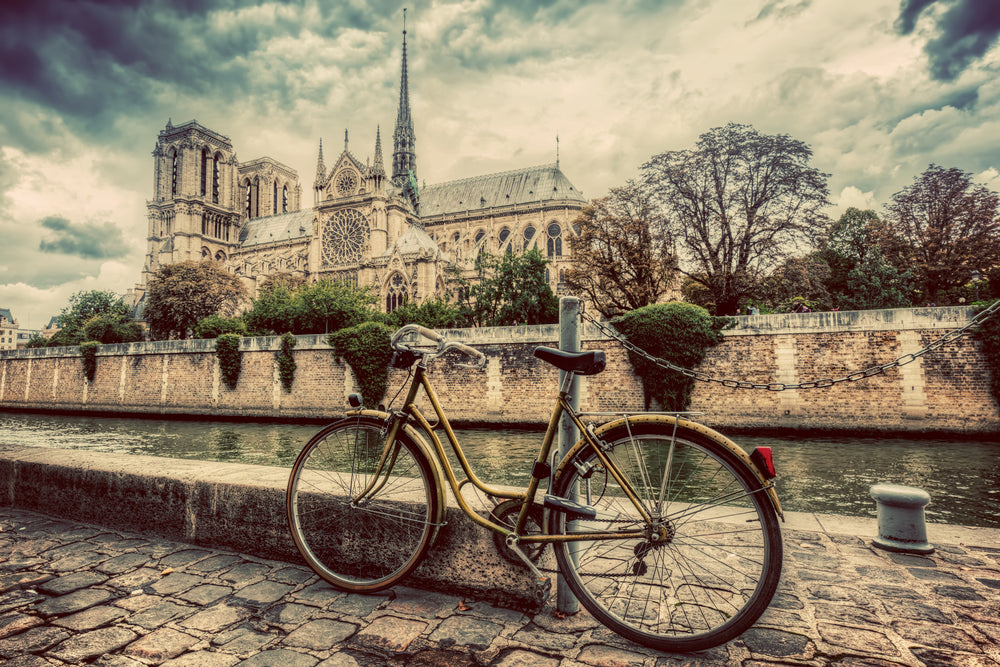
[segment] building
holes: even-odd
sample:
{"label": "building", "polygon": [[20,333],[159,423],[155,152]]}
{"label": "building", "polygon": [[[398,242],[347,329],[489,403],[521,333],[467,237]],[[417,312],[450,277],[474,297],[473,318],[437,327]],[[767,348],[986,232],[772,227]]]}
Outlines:
{"label": "building", "polygon": [[4,308],[0,308],[0,350],[10,350],[17,349],[18,339],[18,323],[9,309]]}
{"label": "building", "polygon": [[380,128],[375,128],[372,150],[364,160],[353,152],[345,129],[343,148],[328,168],[320,139],[310,208],[306,204],[297,171],[267,156],[241,163],[231,139],[193,120],[176,126],[169,122],[159,134],[154,150],[154,197],[148,203],[147,253],[135,300],[140,303],[150,277],[163,265],[194,259],[215,259],[244,280],[250,294],[256,294],[264,278],[285,272],[314,281],[330,277],[372,287],[387,312],[410,300],[419,303],[432,295],[446,295],[450,267],[472,276],[478,253],[524,252],[535,247],[551,260],[548,279],[554,291],[560,292],[561,276],[569,261],[569,236],[573,221],[587,201],[561,170],[558,159],[553,164],[511,170],[422,187],[418,185],[416,134],[409,104],[406,37],[403,33],[399,100],[390,170],[385,169]]}

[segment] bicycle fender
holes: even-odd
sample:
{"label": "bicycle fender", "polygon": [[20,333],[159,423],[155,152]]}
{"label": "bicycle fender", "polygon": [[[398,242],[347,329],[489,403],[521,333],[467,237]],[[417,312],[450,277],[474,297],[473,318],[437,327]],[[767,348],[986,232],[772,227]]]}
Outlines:
{"label": "bicycle fender", "polygon": [[[435,480],[435,484],[438,501],[438,516],[434,518],[437,524],[445,523],[447,508],[446,484],[444,478],[443,472],[433,449],[422,436],[420,432],[407,423],[402,426],[405,433],[418,447],[430,463]],[[364,417],[379,421],[387,421],[390,417],[389,413],[377,410],[362,409],[346,411],[345,418],[358,417]],[[431,539],[432,545],[439,534],[437,529]]]}
{"label": "bicycle fender", "polygon": [[[767,480],[752,462],[748,454],[739,445],[720,433],[702,424],[673,416],[660,414],[639,414],[620,418],[605,423],[595,428],[594,433],[598,436],[602,436],[606,433],[616,428],[625,428],[627,420],[629,425],[644,424],[656,424],[682,427],[703,436],[720,444],[732,453],[752,471],[765,490],[778,517],[784,521],[783,511],[772,480]],[[564,459],[566,461],[588,442],[584,439],[580,439],[573,447]],[[563,467],[562,462],[559,467]]]}

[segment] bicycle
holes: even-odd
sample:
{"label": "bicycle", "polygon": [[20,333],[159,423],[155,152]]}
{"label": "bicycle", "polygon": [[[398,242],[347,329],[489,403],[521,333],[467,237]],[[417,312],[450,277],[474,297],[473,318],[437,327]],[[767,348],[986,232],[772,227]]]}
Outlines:
{"label": "bicycle", "polygon": [[[750,627],[768,607],[778,585],[782,566],[781,507],[773,486],[774,468],[769,449],[759,447],[751,457],[724,436],[685,417],[690,413],[616,413],[597,427],[582,420],[610,413],[577,413],[567,401],[575,377],[600,373],[606,364],[603,351],[572,353],[545,347],[535,349],[535,356],[565,372],[526,490],[493,487],[480,480],[471,469],[426,373],[429,362],[452,351],[465,355],[463,366],[483,369],[487,359],[480,351],[417,325],[407,325],[392,335],[393,367],[410,370],[403,408],[384,411],[361,409],[359,397],[351,396],[348,416],[322,429],[304,447],[291,470],[286,496],[286,509],[293,540],[311,569],[337,589],[369,593],[396,585],[420,563],[446,519],[446,481],[458,506],[476,523],[494,532],[499,547],[534,573],[541,598],[549,592],[551,582],[538,564],[544,547],[552,545],[558,570],[584,608],[608,628],[642,645],[665,651],[694,651],[725,643]],[[583,437],[557,462],[552,447],[562,414],[569,415]],[[459,482],[439,436],[415,402],[422,388],[466,478]],[[473,484],[496,505],[487,517],[473,510],[461,492],[464,484]]]}

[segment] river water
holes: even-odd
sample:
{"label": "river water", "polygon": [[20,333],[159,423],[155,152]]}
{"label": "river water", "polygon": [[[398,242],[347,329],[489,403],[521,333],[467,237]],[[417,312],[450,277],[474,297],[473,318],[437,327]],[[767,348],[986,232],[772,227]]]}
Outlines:
{"label": "river water", "polygon": [[[926,509],[927,521],[1000,528],[1000,440],[815,437],[738,437],[732,438],[748,451],[757,446],[772,446],[779,475],[777,490],[785,510],[875,517],[875,505],[868,492],[873,483],[895,483],[926,489],[933,501]],[[0,412],[0,449],[11,446],[46,447],[290,467],[302,446],[320,427],[307,424],[94,417]],[[482,479],[498,484],[527,485],[527,472],[541,442],[542,432],[491,428],[457,430],[457,434],[475,470]]]}

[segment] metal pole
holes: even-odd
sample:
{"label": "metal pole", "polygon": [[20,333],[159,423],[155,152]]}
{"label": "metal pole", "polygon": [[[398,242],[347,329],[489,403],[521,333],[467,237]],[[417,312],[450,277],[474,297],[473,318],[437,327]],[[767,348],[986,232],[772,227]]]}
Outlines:
{"label": "metal pole", "polygon": [[[581,352],[580,337],[580,300],[575,297],[561,297],[559,302],[560,306],[559,324],[560,328],[559,349],[564,351]],[[559,455],[560,461],[580,437],[576,426],[565,413],[561,418],[559,430]],[[557,611],[564,613],[575,613],[579,611],[579,603],[560,574],[557,578]],[[570,393],[569,403],[575,411],[580,408],[579,379],[573,383]],[[570,548],[575,560],[578,543],[571,543]],[[565,377],[565,371],[560,371],[560,387]]]}

